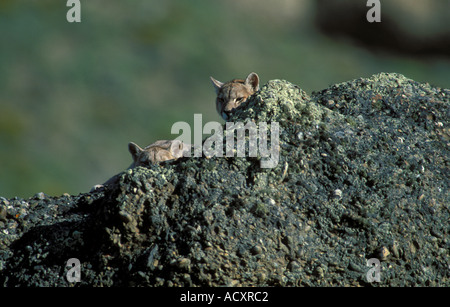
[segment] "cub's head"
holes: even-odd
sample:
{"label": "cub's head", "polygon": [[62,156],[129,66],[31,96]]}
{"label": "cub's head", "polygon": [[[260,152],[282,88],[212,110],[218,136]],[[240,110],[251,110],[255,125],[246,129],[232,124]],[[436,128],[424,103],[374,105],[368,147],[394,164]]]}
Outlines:
{"label": "cub's head", "polygon": [[133,163],[130,168],[133,168],[139,166],[149,166],[149,165],[165,161],[177,159],[182,157],[189,152],[190,154],[191,146],[182,142],[178,140],[160,140],[144,148],[142,148],[136,144],[132,142],[129,143],[128,146],[129,151],[133,159]]}
{"label": "cub's head", "polygon": [[255,73],[250,73],[245,80],[238,79],[234,79],[228,82],[224,83],[217,80],[212,77],[210,77],[217,94],[216,103],[216,108],[220,116],[225,120],[229,119],[232,112],[250,96],[259,90],[259,76]]}

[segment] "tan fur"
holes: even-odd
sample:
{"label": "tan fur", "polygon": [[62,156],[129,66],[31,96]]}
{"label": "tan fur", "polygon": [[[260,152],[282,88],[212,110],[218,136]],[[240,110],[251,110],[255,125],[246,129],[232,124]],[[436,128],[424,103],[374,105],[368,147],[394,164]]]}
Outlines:
{"label": "tan fur", "polygon": [[136,144],[132,142],[128,143],[129,152],[131,153],[133,160],[133,164],[129,167],[132,168],[139,166],[149,166],[149,165],[165,161],[177,159],[183,157],[184,153],[190,152],[191,146],[182,142],[178,140],[160,140],[143,148],[143,149]]}
{"label": "tan fur", "polygon": [[[178,140],[160,140],[143,148],[132,142],[128,144],[129,151],[133,158],[133,162],[128,169],[131,169],[140,166],[147,167],[153,164],[166,161],[173,160],[183,157],[185,153],[190,153],[192,146],[184,143]],[[120,174],[117,174],[101,185],[95,185],[91,190],[91,192],[95,190],[102,189],[110,185],[116,184],[120,178]]]}
{"label": "tan fur", "polygon": [[216,102],[216,108],[218,113],[224,120],[228,120],[235,109],[239,107],[241,104],[247,100],[247,98],[259,90],[259,76],[255,73],[250,73],[245,80],[241,79],[234,79],[225,83],[223,83],[211,77],[210,78],[216,90],[217,95]]}

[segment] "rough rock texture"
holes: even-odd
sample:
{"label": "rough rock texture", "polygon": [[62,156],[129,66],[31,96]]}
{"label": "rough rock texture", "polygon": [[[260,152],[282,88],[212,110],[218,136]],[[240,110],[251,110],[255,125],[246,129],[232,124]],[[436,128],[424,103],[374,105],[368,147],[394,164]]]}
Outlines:
{"label": "rough rock texture", "polygon": [[[0,286],[347,286],[450,286],[449,193],[449,91],[413,81],[401,75],[384,73],[335,85],[309,96],[297,86],[285,81],[271,80],[235,114],[234,121],[278,122],[280,126],[280,161],[274,169],[260,168],[260,157],[186,158],[146,168],[139,167],[119,174],[117,182],[105,189],[74,196],[49,197],[41,193],[30,199],[0,199]],[[66,280],[66,261],[77,257],[81,264],[81,283],[71,283]],[[381,282],[368,282],[366,274],[370,268],[366,263],[371,257],[381,260]]]}

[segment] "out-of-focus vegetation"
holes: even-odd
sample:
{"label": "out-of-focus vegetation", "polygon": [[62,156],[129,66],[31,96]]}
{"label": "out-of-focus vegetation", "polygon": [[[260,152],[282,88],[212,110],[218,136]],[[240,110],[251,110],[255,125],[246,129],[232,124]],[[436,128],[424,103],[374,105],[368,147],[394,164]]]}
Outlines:
{"label": "out-of-focus vegetation", "polygon": [[[253,71],[258,73],[264,83],[271,79],[285,79],[297,84],[308,92],[324,88],[331,84],[365,76],[383,71],[401,73],[412,79],[448,88],[450,83],[450,54],[419,57],[362,47],[349,39],[339,39],[324,34],[316,28],[317,9],[323,9],[324,1],[318,7],[316,1],[270,0],[225,1],[191,0],[81,1],[81,23],[67,23],[65,1],[45,0],[1,0],[0,8],[0,197],[29,197],[40,191],[50,195],[73,194],[89,191],[92,186],[103,182],[129,166],[131,159],[126,144],[131,140],[143,146],[158,140],[176,138],[170,132],[173,123],[181,120],[192,124],[194,113],[203,113],[203,122],[222,121],[215,111],[215,94],[209,79],[210,75],[222,81],[244,76]],[[358,18],[364,21],[365,15]]]}

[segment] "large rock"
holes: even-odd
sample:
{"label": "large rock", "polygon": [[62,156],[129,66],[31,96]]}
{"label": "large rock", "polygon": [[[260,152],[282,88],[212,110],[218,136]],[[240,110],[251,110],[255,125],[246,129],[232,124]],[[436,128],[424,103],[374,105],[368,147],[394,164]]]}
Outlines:
{"label": "large rock", "polygon": [[[76,285],[89,286],[350,286],[372,285],[393,286],[405,285],[449,286],[449,132],[448,127],[450,91],[421,84],[397,74],[381,74],[335,85],[309,96],[297,86],[285,81],[271,80],[235,114],[234,121],[279,122],[280,161],[275,168],[260,168],[261,157],[186,158],[146,168],[135,168],[118,175],[118,180],[108,188],[74,196],[49,197],[41,193],[30,199],[0,199],[0,286],[58,286],[75,285],[66,280],[68,258],[78,258],[81,264],[81,282]],[[367,260],[377,258],[381,263],[380,282],[369,282]]]}

